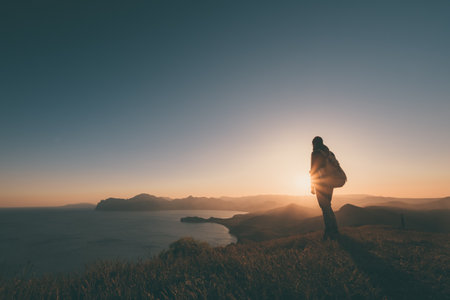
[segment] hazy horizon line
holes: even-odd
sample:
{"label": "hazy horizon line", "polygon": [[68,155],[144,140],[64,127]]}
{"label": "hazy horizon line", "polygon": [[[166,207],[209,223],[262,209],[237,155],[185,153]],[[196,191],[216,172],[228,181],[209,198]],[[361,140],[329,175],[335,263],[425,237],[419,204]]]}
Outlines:
{"label": "hazy horizon line", "polygon": [[[281,194],[258,194],[239,196],[199,196],[189,195],[185,197],[174,197],[158,196],[153,194],[147,193],[140,193],[128,198],[110,197],[93,202],[86,201],[69,203],[58,205],[26,206],[28,205],[20,206],[0,206],[0,209],[28,208],[63,208],[68,206],[79,205],[97,205],[100,201],[112,198],[123,199],[128,200],[140,195],[144,194],[157,197],[166,199],[169,201],[180,199],[185,199],[190,197],[197,198],[209,198],[222,199],[226,198],[231,199],[247,198],[254,197],[268,197],[273,196],[280,197],[305,198],[310,198],[315,199],[316,195],[303,195]],[[349,197],[372,197],[381,198],[402,199],[406,199],[410,200],[415,199],[440,199],[449,198],[450,195],[438,197],[404,197],[388,196],[365,194],[336,194],[332,197],[339,197],[339,198],[348,196]]]}

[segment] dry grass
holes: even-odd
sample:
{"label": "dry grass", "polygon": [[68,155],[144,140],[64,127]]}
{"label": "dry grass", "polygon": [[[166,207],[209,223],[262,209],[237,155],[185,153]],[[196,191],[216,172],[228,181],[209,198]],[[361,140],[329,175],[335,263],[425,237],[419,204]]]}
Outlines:
{"label": "dry grass", "polygon": [[450,248],[449,235],[394,230],[378,227],[344,228],[342,238],[338,241],[321,241],[319,232],[264,242],[213,248],[204,243],[185,238],[173,243],[167,251],[152,259],[134,263],[116,262],[102,262],[89,266],[83,274],[7,279],[0,280],[0,299],[221,299],[423,299],[444,299],[450,296]]}

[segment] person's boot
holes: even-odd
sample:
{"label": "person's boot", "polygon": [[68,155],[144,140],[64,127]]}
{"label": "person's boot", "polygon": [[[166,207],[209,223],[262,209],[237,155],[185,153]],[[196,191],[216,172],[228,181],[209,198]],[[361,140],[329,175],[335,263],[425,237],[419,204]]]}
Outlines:
{"label": "person's boot", "polygon": [[333,229],[325,229],[324,231],[323,238],[322,238],[324,241],[328,239],[331,240],[337,240],[339,236],[339,232],[337,228]]}
{"label": "person's boot", "polygon": [[337,240],[339,237],[339,231],[337,230],[334,231],[329,233],[328,235],[329,239],[333,240]]}
{"label": "person's boot", "polygon": [[322,240],[325,241],[332,238],[331,237],[331,236],[329,231],[325,230],[323,235]]}

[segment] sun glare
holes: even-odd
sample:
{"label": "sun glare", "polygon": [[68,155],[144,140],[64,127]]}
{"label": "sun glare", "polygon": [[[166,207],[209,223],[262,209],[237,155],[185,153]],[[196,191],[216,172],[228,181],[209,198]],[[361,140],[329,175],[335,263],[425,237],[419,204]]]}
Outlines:
{"label": "sun glare", "polygon": [[310,186],[310,178],[308,174],[298,174],[295,178],[295,186],[298,192],[296,193],[302,195],[307,195],[309,194]]}

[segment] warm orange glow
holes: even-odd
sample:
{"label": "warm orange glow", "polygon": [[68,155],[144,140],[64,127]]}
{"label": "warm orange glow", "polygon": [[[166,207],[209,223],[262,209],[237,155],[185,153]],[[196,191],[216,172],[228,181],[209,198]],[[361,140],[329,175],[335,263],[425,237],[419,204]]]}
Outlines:
{"label": "warm orange glow", "polygon": [[295,186],[298,190],[298,195],[309,195],[310,193],[310,178],[307,173],[303,173],[305,174],[299,174],[295,179]]}
{"label": "warm orange glow", "polygon": [[[250,143],[238,151],[233,151],[233,147],[224,149],[210,157],[201,157],[194,161],[189,158],[179,160],[175,169],[148,170],[144,167],[129,167],[129,161],[124,161],[119,171],[93,173],[82,169],[78,170],[69,169],[53,173],[36,170],[32,172],[14,174],[0,178],[0,207],[25,206],[48,206],[84,202],[96,203],[108,197],[119,197],[128,198],[140,193],[145,193],[176,198],[190,195],[215,197],[226,196],[239,196],[269,194],[298,195],[310,195],[310,180],[309,175],[311,147],[309,143],[310,136],[305,134],[304,139],[298,139],[295,134],[275,138],[268,134],[257,143]],[[376,149],[346,138],[336,137],[324,141],[336,155],[348,177],[348,181],[343,188],[335,189],[334,194],[365,194],[398,197],[444,197],[450,195],[450,177],[442,158],[433,158],[427,161],[412,157],[405,157],[404,153],[391,152],[383,149]]]}

